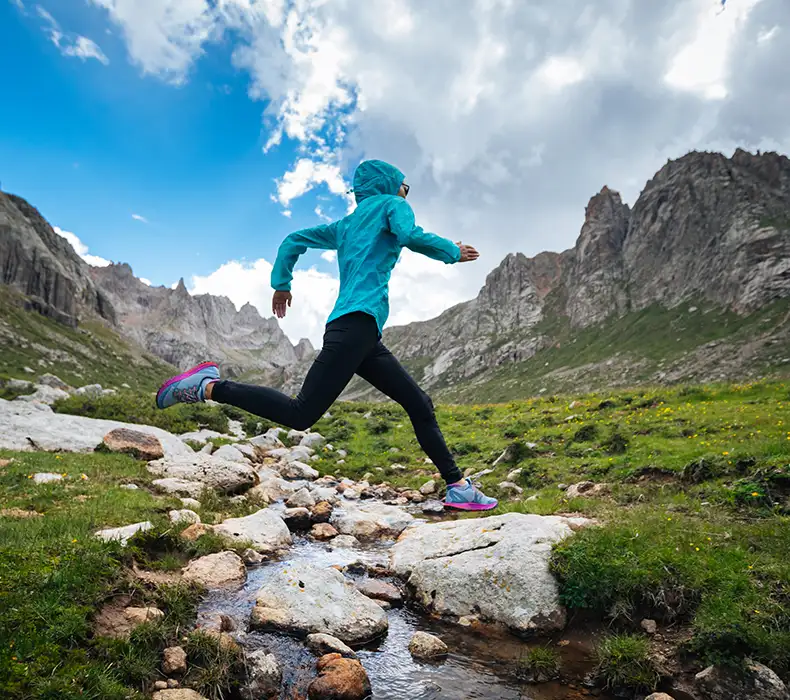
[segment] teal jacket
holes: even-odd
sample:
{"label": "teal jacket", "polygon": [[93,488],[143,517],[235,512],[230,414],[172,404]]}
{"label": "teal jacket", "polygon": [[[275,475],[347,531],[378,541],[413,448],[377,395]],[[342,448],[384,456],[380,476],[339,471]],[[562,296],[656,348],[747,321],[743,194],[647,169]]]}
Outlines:
{"label": "teal jacket", "polygon": [[300,255],[310,248],[336,250],[338,255],[340,286],[338,298],[327,322],[352,312],[361,311],[374,316],[381,334],[389,313],[388,285],[391,273],[404,247],[448,264],[460,262],[460,249],[452,241],[424,231],[416,225],[412,207],[396,193],[406,178],[396,167],[382,161],[370,160],[359,164],[354,176],[354,191],[357,207],[351,214],[338,221],[309,228],[292,233],[281,243],[271,276],[271,285],[275,290],[290,291],[293,269]]}

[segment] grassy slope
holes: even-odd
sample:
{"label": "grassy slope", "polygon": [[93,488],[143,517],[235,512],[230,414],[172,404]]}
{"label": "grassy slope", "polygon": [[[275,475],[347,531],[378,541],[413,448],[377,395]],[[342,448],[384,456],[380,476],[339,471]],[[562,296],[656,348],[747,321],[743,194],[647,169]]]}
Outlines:
{"label": "grassy slope", "polygon": [[[683,382],[698,381],[698,377],[720,365],[718,358],[708,359],[707,365],[692,361],[692,354],[699,348],[704,355],[711,354],[701,347],[715,340],[733,347],[740,347],[767,333],[780,329],[787,333],[790,303],[786,300],[768,306],[756,313],[745,316],[706,307],[702,304],[685,304],[672,309],[664,309],[656,306],[579,331],[572,331],[564,318],[555,315],[537,325],[533,332],[553,339],[553,345],[526,361],[504,365],[452,386],[438,385],[431,392],[443,402],[467,402],[506,401],[544,393],[567,393],[580,390],[595,390],[610,386],[649,384],[656,372],[671,369],[674,363],[699,367],[684,374]],[[761,349],[755,356],[745,361],[733,374],[738,377],[751,376],[787,376],[790,372],[789,355],[781,341]],[[424,358],[405,363],[418,380],[428,362]]]}
{"label": "grassy slope", "polygon": [[[682,649],[697,670],[706,662],[757,657],[782,674],[790,672],[790,503],[790,385],[776,383],[653,389],[543,398],[496,405],[439,406],[439,420],[462,469],[486,469],[511,444],[513,458],[481,479],[486,489],[504,499],[499,512],[579,513],[596,518],[602,526],[580,532],[555,549],[553,562],[563,599],[571,611],[594,616],[620,634],[601,650],[607,680],[642,687],[657,677],[644,653],[651,645],[631,638],[643,616],[655,617],[662,628],[671,622],[684,632]],[[170,626],[123,644],[107,645],[91,639],[85,616],[112,592],[123,588],[123,555],[116,547],[91,541],[89,534],[99,526],[124,524],[148,518],[160,524],[155,565],[172,569],[186,556],[165,532],[164,515],[177,501],[118,488],[119,482],[149,483],[144,467],[125,457],[105,455],[7,455],[16,459],[0,471],[0,502],[3,508],[37,509],[44,517],[22,520],[0,516],[0,687],[12,689],[5,696],[32,698],[121,697],[153,680],[156,654],[193,610],[177,595],[171,604],[163,592],[150,589],[138,594],[172,606]],[[315,428],[348,452],[345,465],[337,466],[337,455],[327,450],[315,464],[320,471],[358,477],[371,471],[374,483],[385,479],[399,485],[419,486],[432,474],[399,407],[379,404],[336,404]],[[556,484],[585,480],[609,484],[609,495],[569,500]],[[256,509],[213,498],[205,503],[204,522]],[[70,475],[64,484],[35,487],[27,476],[35,471],[60,471]],[[513,501],[496,487],[516,466],[523,471],[513,477],[525,490]],[[392,467],[395,461],[408,467],[405,472]]]}
{"label": "grassy slope", "polygon": [[[125,381],[143,389],[153,389],[165,378],[175,372],[172,367],[125,340],[112,330],[97,321],[87,321],[77,329],[61,325],[34,312],[24,310],[21,296],[0,284],[0,375],[28,379],[47,372],[55,374],[74,387],[98,382],[106,387],[117,387]],[[26,373],[25,366],[34,369],[36,374]]]}

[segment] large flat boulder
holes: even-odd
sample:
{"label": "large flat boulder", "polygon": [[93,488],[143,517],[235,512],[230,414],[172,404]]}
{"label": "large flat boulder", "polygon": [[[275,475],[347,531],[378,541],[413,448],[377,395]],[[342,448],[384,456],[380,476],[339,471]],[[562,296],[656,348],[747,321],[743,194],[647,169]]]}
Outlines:
{"label": "large flat boulder", "polygon": [[503,624],[518,633],[549,631],[564,628],[567,614],[559,601],[557,584],[549,570],[549,561],[553,544],[571,535],[574,528],[589,524],[585,519],[510,513],[500,516],[418,525],[407,529],[390,551],[391,568],[413,587],[419,602],[435,613],[453,618],[476,616],[483,621]]}
{"label": "large flat boulder", "polygon": [[388,630],[388,620],[386,614],[379,605],[357,591],[353,584],[335,569],[321,567],[306,563],[284,563],[278,565],[259,591],[251,619],[252,626],[259,629],[276,630],[301,636],[312,634],[328,634],[347,644],[363,644],[378,637]]}
{"label": "large flat boulder", "polygon": [[156,427],[54,413],[46,405],[0,399],[0,448],[18,451],[42,451],[91,452],[102,442],[105,435],[114,429],[123,428],[148,434],[158,439],[166,457],[174,458],[180,455],[195,454],[178,437]]}
{"label": "large flat boulder", "polygon": [[223,493],[231,494],[244,492],[259,482],[257,474],[250,464],[231,461],[203,453],[196,453],[191,451],[186,455],[182,455],[172,458],[167,457],[148,463],[148,469],[151,473],[164,479],[175,479],[188,482],[196,482]]}
{"label": "large flat boulder", "polygon": [[337,531],[344,535],[351,535],[359,539],[392,538],[398,537],[414,520],[413,516],[397,506],[392,506],[375,503],[356,505],[345,503],[342,508],[338,508],[333,511],[330,522]]}
{"label": "large flat boulder", "polygon": [[254,550],[267,552],[288,547],[292,541],[290,531],[281,517],[273,511],[268,509],[263,509],[245,517],[227,519],[222,523],[213,527],[214,532],[223,536],[234,543],[248,542]]}

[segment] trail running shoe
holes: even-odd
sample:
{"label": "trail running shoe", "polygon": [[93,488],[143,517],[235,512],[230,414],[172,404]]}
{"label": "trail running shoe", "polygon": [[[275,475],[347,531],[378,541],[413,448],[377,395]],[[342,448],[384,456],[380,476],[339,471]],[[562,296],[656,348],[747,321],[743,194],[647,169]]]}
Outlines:
{"label": "trail running shoe", "polygon": [[167,380],[160,388],[157,394],[156,401],[157,407],[161,409],[167,408],[177,403],[196,403],[204,400],[204,391],[205,385],[208,381],[219,380],[219,369],[216,363],[210,362],[204,362],[192,368],[181,374]]}
{"label": "trail running shoe", "polygon": [[445,507],[468,511],[489,510],[497,507],[498,503],[496,499],[486,496],[476,487],[472,484],[471,479],[467,478],[464,486],[448,486],[444,502]]}

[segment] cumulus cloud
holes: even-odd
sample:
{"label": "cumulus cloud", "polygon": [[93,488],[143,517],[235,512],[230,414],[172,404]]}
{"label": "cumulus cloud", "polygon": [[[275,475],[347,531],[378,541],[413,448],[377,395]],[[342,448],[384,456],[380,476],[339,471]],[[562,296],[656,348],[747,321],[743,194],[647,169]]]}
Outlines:
{"label": "cumulus cloud", "polygon": [[97,267],[104,267],[110,265],[112,262],[101,257],[89,254],[88,246],[81,241],[77,235],[72,232],[65,231],[54,225],[53,229],[55,233],[67,240],[77,254],[89,265]]}
{"label": "cumulus cloud", "polygon": [[[40,6],[36,6],[36,10],[40,18],[44,20],[47,32],[52,42],[60,51],[62,55],[79,58],[84,62],[90,59],[94,59],[105,65],[109,65],[109,60],[102,50],[93,40],[81,35],[67,35],[63,33],[59,24],[50,13]],[[20,9],[24,9],[21,3],[17,3]]]}
{"label": "cumulus cloud", "polygon": [[143,216],[135,213],[134,212],[131,216],[132,219],[138,221],[142,223],[148,224],[149,222],[146,217]]}
{"label": "cumulus cloud", "polygon": [[588,199],[606,183],[632,204],[645,183],[666,161],[691,149],[732,151],[736,146],[790,151],[790,88],[786,79],[790,56],[790,4],[783,0],[728,0],[724,13],[718,0],[586,0],[518,2],[514,0],[369,0],[361,4],[316,0],[145,0],[143,11],[138,0],[93,0],[122,28],[131,59],[144,70],[177,82],[188,79],[190,66],[221,37],[233,48],[233,65],[249,74],[249,96],[262,100],[271,150],[287,139],[298,146],[298,155],[277,181],[272,197],[289,212],[303,195],[318,188],[343,199],[354,165],[366,156],[391,160],[408,174],[417,221],[445,236],[477,245],[483,257],[459,275],[438,268],[429,275],[418,273],[421,262],[404,255],[403,270],[414,269],[399,302],[393,298],[393,316],[399,320],[461,299],[473,296],[492,267],[514,249],[528,254],[570,247],[578,234]]}

